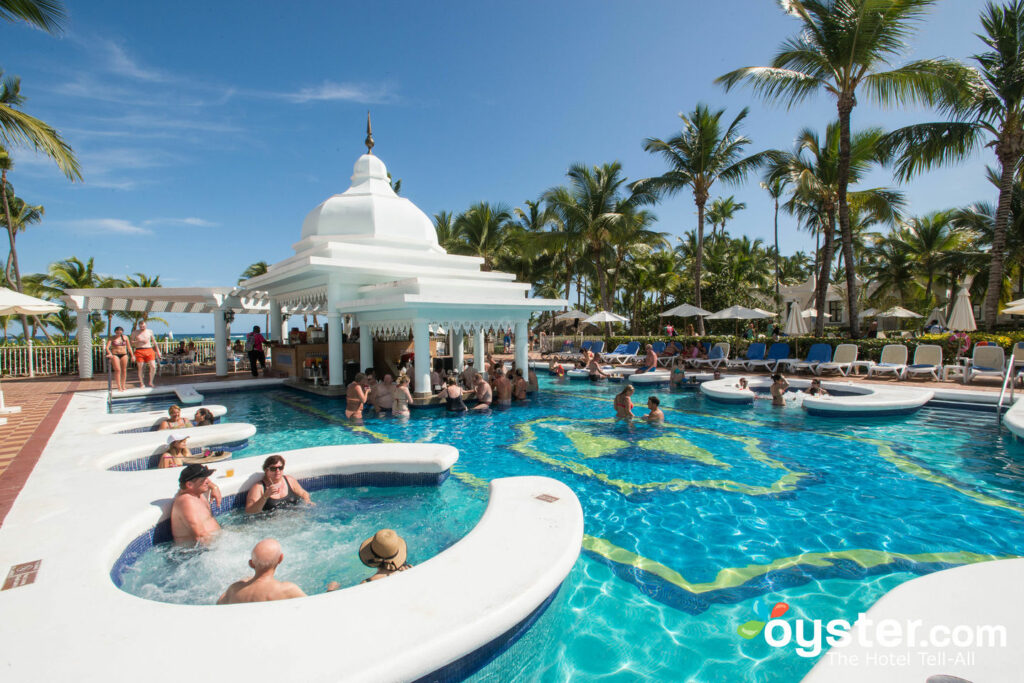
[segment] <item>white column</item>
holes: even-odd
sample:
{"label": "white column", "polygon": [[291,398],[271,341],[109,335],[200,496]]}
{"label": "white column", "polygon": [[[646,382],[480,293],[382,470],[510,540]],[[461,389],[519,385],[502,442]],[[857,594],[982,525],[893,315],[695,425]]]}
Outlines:
{"label": "white column", "polygon": [[475,331],[474,336],[474,368],[477,372],[483,374],[485,367],[484,365],[485,361],[485,333],[482,326],[478,326]]}
{"label": "white column", "polygon": [[343,317],[338,305],[342,302],[343,288],[339,282],[329,282],[327,289],[328,325],[328,353],[329,373],[328,382],[330,386],[342,386],[344,382],[343,335]]}
{"label": "white column", "polygon": [[93,376],[92,357],[92,346],[91,329],[89,317],[92,312],[88,309],[83,308],[78,311],[76,316],[79,375],[81,379],[91,379]]}
{"label": "white column", "polygon": [[430,343],[427,320],[414,320],[413,327],[414,355],[415,389],[415,396],[428,396],[433,392],[430,383],[431,364],[430,349]]}
{"label": "white column", "polygon": [[516,367],[521,370],[524,378],[528,376],[528,353],[529,349],[528,338],[528,326],[526,321],[520,321],[515,323],[514,330],[514,355]]}
{"label": "white column", "polygon": [[220,378],[228,375],[228,363],[227,359],[228,339],[227,324],[224,317],[225,311],[220,309],[213,311],[214,321],[215,343],[215,361],[216,375]]}
{"label": "white column", "polygon": [[461,329],[452,332],[452,346],[453,368],[455,373],[458,374],[462,372],[464,360],[463,356],[464,336],[464,331]]}
{"label": "white column", "polygon": [[282,326],[282,314],[280,300],[271,297],[269,304],[270,304],[270,316],[268,334],[270,340],[280,343],[284,340],[284,336]]}
{"label": "white column", "polygon": [[[366,368],[374,366],[373,355],[373,334],[368,324],[359,324],[359,340],[360,362],[359,371],[364,371]],[[382,376],[383,369],[378,369],[377,374],[378,378]]]}

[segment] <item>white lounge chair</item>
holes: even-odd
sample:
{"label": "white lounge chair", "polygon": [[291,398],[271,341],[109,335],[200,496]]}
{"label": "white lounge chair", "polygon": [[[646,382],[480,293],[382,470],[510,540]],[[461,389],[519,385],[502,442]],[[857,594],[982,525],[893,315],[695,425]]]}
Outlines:
{"label": "white lounge chair", "polygon": [[868,377],[877,374],[892,372],[897,376],[897,379],[902,379],[907,366],[908,352],[906,345],[900,344],[890,344],[883,347],[879,362],[868,368]]}
{"label": "white lounge chair", "polygon": [[694,367],[698,367],[704,365],[708,365],[715,369],[717,369],[728,360],[729,353],[731,348],[731,344],[727,342],[718,342],[712,348],[707,359],[694,359],[693,362]]}
{"label": "white lounge chair", "polygon": [[965,382],[969,383],[976,377],[994,377],[1004,381],[1007,370],[1006,365],[1005,352],[1001,347],[990,345],[986,346],[976,345],[972,356],[971,365],[966,369]]}
{"label": "white lounge chair", "polygon": [[859,347],[855,344],[839,344],[836,348],[832,361],[821,363],[814,369],[815,373],[819,375],[823,372],[832,371],[838,372],[843,376],[847,376],[851,371],[852,366],[857,360],[859,351]]}
{"label": "white lounge chair", "polygon": [[935,381],[939,381],[939,372],[943,369],[942,360],[943,355],[941,346],[928,344],[917,345],[914,356],[913,363],[906,368],[904,375],[906,377],[918,375],[931,375]]}

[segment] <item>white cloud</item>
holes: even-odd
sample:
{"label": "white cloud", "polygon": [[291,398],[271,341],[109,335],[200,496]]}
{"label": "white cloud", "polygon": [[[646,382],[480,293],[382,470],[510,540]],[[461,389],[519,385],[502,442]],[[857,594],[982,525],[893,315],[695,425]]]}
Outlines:
{"label": "white cloud", "polygon": [[93,218],[62,221],[53,221],[49,224],[56,226],[64,226],[79,232],[94,234],[137,235],[153,235],[152,231],[124,219],[110,218]]}
{"label": "white cloud", "polygon": [[165,82],[172,80],[170,76],[158,70],[144,67],[139,64],[119,45],[109,40],[102,40],[98,42],[106,53],[108,69],[112,72],[138,80],[149,82]]}
{"label": "white cloud", "polygon": [[150,219],[143,221],[143,225],[183,225],[201,227],[216,227],[220,224],[197,217],[187,217],[185,218],[162,218]]}
{"label": "white cloud", "polygon": [[284,93],[279,96],[284,99],[298,103],[321,101],[348,101],[369,104],[391,102],[397,99],[389,86],[357,83],[337,83],[326,80],[322,85],[304,88],[294,93]]}

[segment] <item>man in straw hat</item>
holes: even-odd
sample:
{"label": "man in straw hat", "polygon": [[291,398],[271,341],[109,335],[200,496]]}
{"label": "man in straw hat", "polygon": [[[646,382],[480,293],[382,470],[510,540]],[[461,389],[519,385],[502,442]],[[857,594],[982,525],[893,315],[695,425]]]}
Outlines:
{"label": "man in straw hat", "polygon": [[191,464],[184,467],[179,476],[179,490],[175,497],[171,512],[171,527],[175,544],[208,544],[221,528],[212,515],[210,502],[206,494],[213,492],[219,501],[219,490],[209,480],[210,475],[216,471],[201,464]]}
{"label": "man in straw hat", "polygon": [[[361,582],[366,583],[387,577],[391,574],[413,568],[406,562],[407,554],[407,544],[393,529],[381,529],[361,544],[359,552],[359,556],[364,565],[377,569],[377,573]],[[328,591],[340,589],[340,584],[332,581],[327,586]]]}
{"label": "man in straw hat", "polygon": [[218,600],[216,604],[229,604],[281,600],[300,597],[305,597],[305,593],[294,583],[279,581],[274,576],[276,569],[283,560],[283,554],[279,542],[271,537],[261,541],[253,548],[249,565],[256,573],[253,577],[234,582]]}

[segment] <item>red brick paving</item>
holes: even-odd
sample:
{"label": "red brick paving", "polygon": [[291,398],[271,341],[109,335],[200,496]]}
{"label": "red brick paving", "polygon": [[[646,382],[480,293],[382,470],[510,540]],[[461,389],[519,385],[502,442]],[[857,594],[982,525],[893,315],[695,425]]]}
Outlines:
{"label": "red brick paving", "polygon": [[0,386],[4,393],[5,403],[9,406],[21,406],[22,412],[6,415],[7,424],[0,426],[0,526],[6,516],[44,449],[79,383],[75,378],[37,378],[32,380],[6,380]]}

